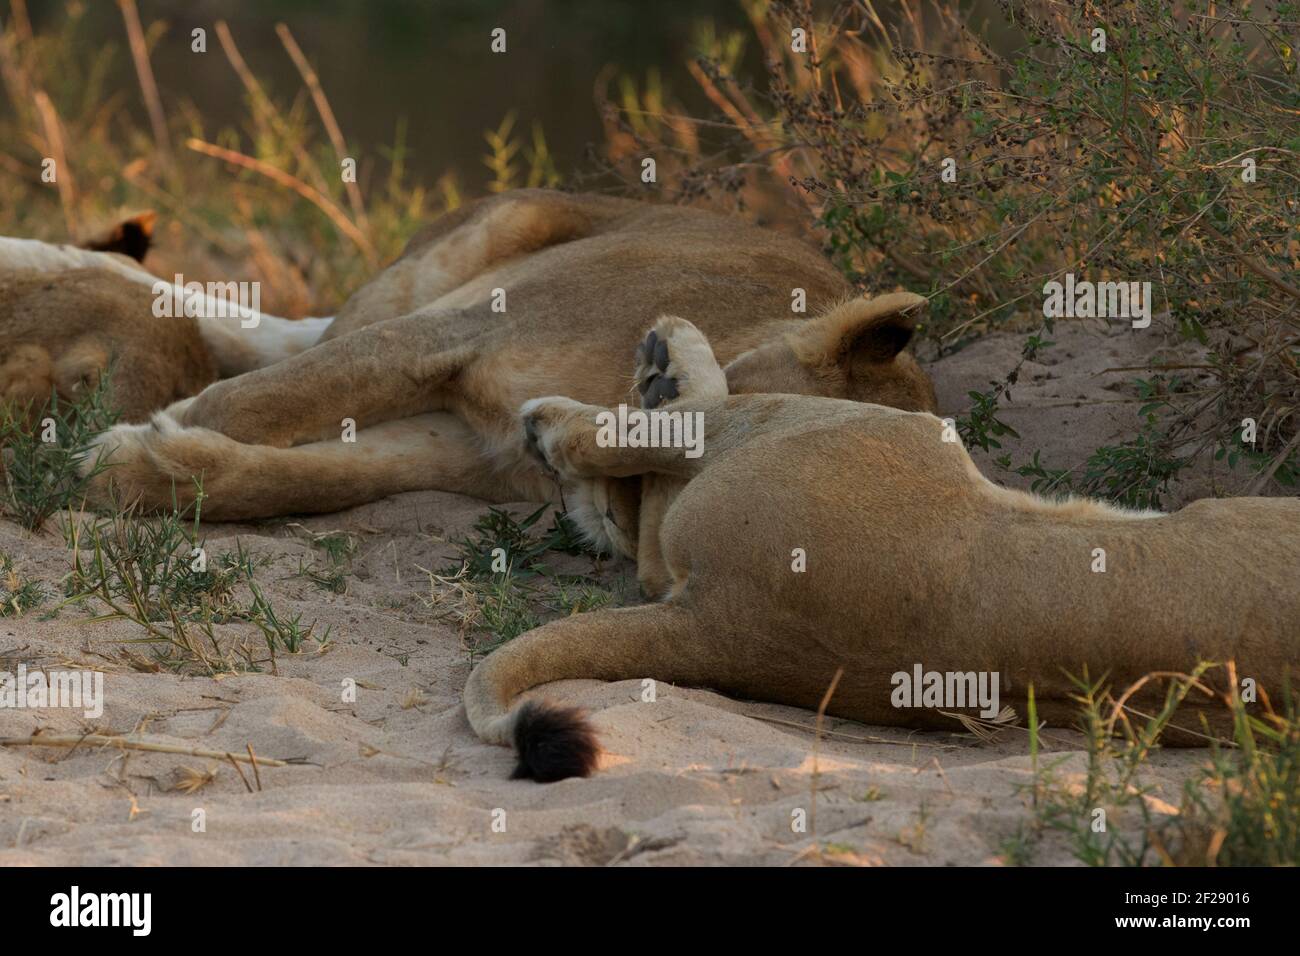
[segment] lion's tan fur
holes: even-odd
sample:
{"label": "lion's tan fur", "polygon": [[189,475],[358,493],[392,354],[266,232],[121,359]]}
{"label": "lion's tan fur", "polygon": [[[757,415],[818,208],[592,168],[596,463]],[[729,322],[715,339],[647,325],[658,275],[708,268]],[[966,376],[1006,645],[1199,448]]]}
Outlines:
{"label": "lion's tan fur", "polygon": [[[648,591],[666,597],[657,604],[573,616],[528,633],[487,658],[465,688],[468,717],[484,740],[508,743],[520,693],[560,678],[657,678],[815,708],[838,667],[845,670],[828,712],[875,723],[952,726],[938,711],[892,708],[889,675],[918,663],[933,671],[999,671],[1006,701],[1021,709],[1032,681],[1044,720],[1068,724],[1074,714],[1072,674],[1106,675],[1118,686],[1153,671],[1186,672],[1202,660],[1236,660],[1239,672],[1273,688],[1298,671],[1300,501],[1253,499],[1198,502],[1173,515],[1134,514],[1091,502],[1052,502],[995,486],[980,474],[959,444],[944,441],[929,380],[905,351],[919,298],[902,294],[860,301],[815,249],[721,216],[609,199],[524,191],[469,205],[414,238],[401,258],[353,296],[324,333],[276,326],[243,339],[233,326],[173,319],[148,326],[149,277],[117,256],[0,245],[0,342],[0,391],[11,397],[78,389],[117,355],[132,417],[174,401],[149,424],[121,425],[104,436],[112,479],[127,497],[165,507],[202,474],[211,519],[332,510],[408,489],[439,487],[497,500],[547,497],[556,470],[576,498],[587,532],[636,557]],[[636,397],[628,371],[633,348],[650,324],[677,325],[691,318],[710,344],[706,394],[685,392],[677,406],[704,414],[706,455],[688,460],[679,449],[606,448],[594,440],[593,412]],[[527,402],[547,467],[530,457],[516,411]],[[794,289],[804,289],[811,317],[790,313]],[[339,440],[344,418],[360,427],[355,444]],[[236,375],[197,391],[215,370]],[[807,555],[807,571],[792,570],[794,549]],[[1092,571],[1096,549],[1106,552],[1106,572]],[[103,476],[94,491],[109,500]]]}
{"label": "lion's tan fur", "polygon": [[[1000,673],[1003,700],[1024,718],[1027,690],[1033,684],[1040,720],[1067,726],[1078,718],[1076,677],[1104,678],[1119,691],[1151,672],[1189,674],[1201,661],[1236,661],[1237,672],[1277,695],[1300,675],[1300,501],[1277,499],[1202,500],[1169,515],[1130,512],[1091,502],[1056,502],[997,487],[980,475],[961,444],[944,440],[944,423],[932,415],[810,396],[746,395],[678,403],[705,416],[705,454],[690,460],[679,449],[604,447],[597,439],[596,408],[562,398],[537,399],[524,406],[540,451],[561,474],[579,481],[664,477],[681,484],[655,534],[668,582],[664,602],[568,617],[525,634],[488,657],[473,674],[464,694],[470,721],[485,741],[511,743],[519,694],[559,678],[654,679],[716,689],[737,696],[816,709],[839,667],[845,672],[827,708],[831,714],[878,724],[957,729],[959,725],[940,709],[973,714],[974,708],[901,709],[891,704],[892,674],[914,670]],[[1166,741],[1202,743],[1200,712],[1221,732],[1225,708],[1194,691]],[[1164,689],[1157,680],[1131,701],[1135,719],[1159,709]],[[794,569],[795,548],[806,554],[806,571]],[[1097,548],[1105,551],[1105,571],[1097,571]]]}
{"label": "lion's tan fur", "polygon": [[[556,492],[552,481],[524,452],[515,411],[528,398],[561,392],[601,405],[635,400],[627,370],[632,350],[647,325],[665,312],[691,318],[708,334],[721,363],[736,362],[732,392],[779,387],[916,408],[934,408],[933,386],[909,354],[899,351],[911,333],[910,319],[864,311],[843,279],[815,248],[732,218],[696,210],[527,189],[468,204],[416,235],[401,258],[356,292],[313,346],[268,365],[257,360],[269,350],[250,332],[247,357],[237,353],[238,327],[199,325],[214,354],[248,370],[167,409],[165,427],[114,429],[101,442],[115,464],[93,486],[97,501],[107,501],[111,481],[126,498],[169,507],[173,483],[185,493],[193,473],[203,472],[208,518],[243,518],[332,509],[368,500],[381,489],[420,487],[466,492],[495,500],[546,499]],[[426,441],[409,428],[376,429],[383,424],[434,413],[450,413],[466,428],[453,428],[457,445]],[[585,531],[611,545],[601,521],[589,520]],[[355,447],[341,440],[347,420],[360,429]],[[799,288],[808,305],[806,315],[791,311]]]}
{"label": "lion's tan fur", "polygon": [[53,390],[68,400],[96,385],[102,373],[111,370],[114,401],[126,421],[142,421],[163,405],[195,393],[216,379],[216,370],[192,318],[157,318],[151,313],[152,295],[148,286],[121,273],[98,268],[75,268],[55,274],[28,270],[0,272],[0,398],[35,410],[47,403]]}

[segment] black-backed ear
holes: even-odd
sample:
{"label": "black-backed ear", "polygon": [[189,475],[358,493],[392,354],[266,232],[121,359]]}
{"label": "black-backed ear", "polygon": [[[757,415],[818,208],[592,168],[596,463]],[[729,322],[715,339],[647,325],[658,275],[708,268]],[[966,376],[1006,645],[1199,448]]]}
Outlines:
{"label": "black-backed ear", "polygon": [[916,322],[926,301],[921,295],[900,291],[871,299],[856,299],[843,303],[821,316],[813,318],[790,336],[789,341],[797,359],[803,364],[813,366],[843,364],[853,357],[879,362],[890,362],[909,343],[914,333]]}
{"label": "black-backed ear", "polygon": [[150,211],[146,211],[123,221],[100,236],[82,244],[82,248],[94,251],[113,252],[128,256],[138,262],[142,262],[150,247],[157,213]]}

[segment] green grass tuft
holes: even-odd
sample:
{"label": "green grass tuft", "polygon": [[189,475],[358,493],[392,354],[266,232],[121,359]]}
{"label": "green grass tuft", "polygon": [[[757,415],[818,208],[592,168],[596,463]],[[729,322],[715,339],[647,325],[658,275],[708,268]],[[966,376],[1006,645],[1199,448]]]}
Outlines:
{"label": "green grass tuft", "polygon": [[[1228,741],[1211,738],[1211,759],[1185,782],[1177,806],[1157,800],[1158,790],[1144,781],[1150,758],[1178,708],[1193,689],[1204,689],[1202,677],[1216,665],[1202,664],[1191,673],[1171,679],[1161,709],[1138,724],[1125,717],[1119,723],[1120,737],[1111,734],[1117,721],[1102,712],[1114,704],[1101,681],[1076,680],[1082,728],[1087,740],[1083,778],[1062,773],[1065,757],[1040,767],[1034,753],[1032,837],[1035,841],[1050,833],[1064,836],[1074,859],[1091,866],[1210,865],[1293,866],[1300,862],[1300,722],[1295,694],[1285,687],[1283,710],[1277,713],[1265,698],[1259,714],[1250,714],[1236,692],[1229,696],[1233,735]],[[1027,856],[1029,847],[1013,848],[1017,858]],[[1227,668],[1230,686],[1237,686],[1231,664]],[[1099,827],[1098,811],[1104,811],[1104,828]]]}
{"label": "green grass tuft", "polygon": [[70,403],[52,395],[48,406],[38,411],[10,402],[0,404],[0,474],[4,477],[0,490],[0,512],[30,530],[38,530],[50,516],[67,508],[80,505],[90,482],[106,465],[97,458],[90,469],[82,473],[83,464],[93,452],[91,446],[97,436],[116,422],[118,415],[112,408],[109,375],[104,373],[94,388],[86,390]]}
{"label": "green grass tuft", "polygon": [[[303,625],[300,614],[289,616],[275,610],[254,578],[257,571],[267,561],[256,559],[239,543],[235,551],[209,557],[199,533],[203,491],[197,480],[194,506],[174,504],[170,511],[145,517],[129,507],[79,522],[70,511],[63,530],[72,556],[72,568],[66,579],[64,606],[98,604],[108,609],[91,620],[128,619],[146,632],[137,642],[153,645],[157,663],[174,670],[212,673],[259,669],[268,662],[274,667],[277,652],[300,653],[309,639],[324,645],[330,636],[316,637],[313,625]],[[268,656],[259,657],[256,648],[234,631],[218,634],[220,625],[251,625],[262,637]]]}
{"label": "green grass tuft", "polygon": [[40,606],[48,597],[44,585],[39,582],[25,578],[16,569],[10,556],[0,552],[0,617],[19,617]]}

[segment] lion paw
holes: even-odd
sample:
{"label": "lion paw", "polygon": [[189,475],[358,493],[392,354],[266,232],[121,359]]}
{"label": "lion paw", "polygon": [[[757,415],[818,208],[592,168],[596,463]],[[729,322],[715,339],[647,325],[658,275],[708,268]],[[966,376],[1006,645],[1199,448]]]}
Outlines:
{"label": "lion paw", "polygon": [[706,337],[690,322],[677,316],[662,316],[636,350],[634,375],[644,408],[651,409],[679,398],[694,400],[726,396],[727,388],[725,374],[717,362]]}
{"label": "lion paw", "polygon": [[574,455],[578,435],[588,429],[594,429],[593,415],[601,410],[566,397],[552,396],[528,400],[522,405],[520,412],[527,450],[552,477],[565,478],[574,477]]}
{"label": "lion paw", "polygon": [[193,503],[197,488],[195,479],[202,481],[206,498],[221,486],[221,476],[236,459],[238,445],[220,434],[204,429],[183,427],[166,413],[156,413],[148,424],[115,426],[97,437],[79,467],[83,476],[88,476],[87,504],[99,508],[113,508],[137,504],[146,510],[169,509],[175,504],[183,506]]}

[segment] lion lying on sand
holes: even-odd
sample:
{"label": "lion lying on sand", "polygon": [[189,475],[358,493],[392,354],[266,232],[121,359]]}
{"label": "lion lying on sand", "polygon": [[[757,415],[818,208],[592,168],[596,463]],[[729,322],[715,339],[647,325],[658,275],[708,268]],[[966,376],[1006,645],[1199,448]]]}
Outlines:
{"label": "lion lying on sand", "polygon": [[[163,509],[193,494],[192,476],[203,476],[204,518],[219,520],[333,511],[403,491],[439,488],[495,501],[546,500],[556,493],[554,481],[525,450],[515,414],[522,401],[559,392],[604,405],[632,400],[626,361],[645,326],[661,313],[689,315],[710,335],[732,393],[779,390],[934,410],[934,388],[905,348],[912,335],[916,297],[893,298],[891,308],[868,308],[815,248],[732,218],[692,209],[525,189],[469,204],[441,218],[411,240],[402,256],[354,294],[335,318],[293,322],[263,314],[256,324],[208,314],[159,321],[148,314],[158,281],[126,258],[20,240],[0,240],[0,269],[17,270],[20,295],[0,296],[0,394],[37,396],[92,380],[117,352],[116,385],[130,397],[129,421],[103,434],[100,447],[114,465],[93,483],[92,503],[109,505],[111,482],[121,499]],[[619,528],[635,528],[642,495],[636,480],[585,486],[600,496],[565,495],[574,519],[595,543],[615,549],[628,544]],[[28,321],[45,302],[41,323]],[[357,441],[343,440],[352,423]]]}
{"label": "lion lying on sand", "polygon": [[[899,694],[900,678],[924,673],[992,675],[992,687],[1023,716],[1031,683],[1041,720],[1068,726],[1079,712],[1070,675],[1106,676],[1119,689],[1151,673],[1190,673],[1200,661],[1236,661],[1237,673],[1277,692],[1300,672],[1300,499],[1199,500],[1176,513],[1131,512],[1088,501],[1054,502],[991,484],[934,415],[820,397],[770,394],[729,395],[702,332],[680,318],[664,318],[650,340],[659,362],[638,355],[638,376],[675,379],[647,392],[647,403],[703,419],[703,454],[689,458],[680,447],[613,447],[597,425],[607,410],[562,397],[540,398],[523,405],[524,431],[535,454],[566,481],[600,483],[638,477],[671,483],[663,513],[640,525],[640,552],[653,551],[666,577],[663,602],[565,617],[526,633],[492,653],[474,670],[463,694],[470,724],[482,739],[518,749],[518,775],[548,781],[591,772],[599,752],[591,724],[577,712],[519,698],[533,687],[565,678],[653,679],[704,687],[747,698],[816,709],[840,667],[843,671],[827,713],[874,724],[954,728],[940,710],[975,714],[974,700],[935,705]],[[1212,701],[1195,690],[1176,717],[1170,743],[1204,742],[1196,711]],[[1140,714],[1161,709],[1155,684],[1129,701]]]}

